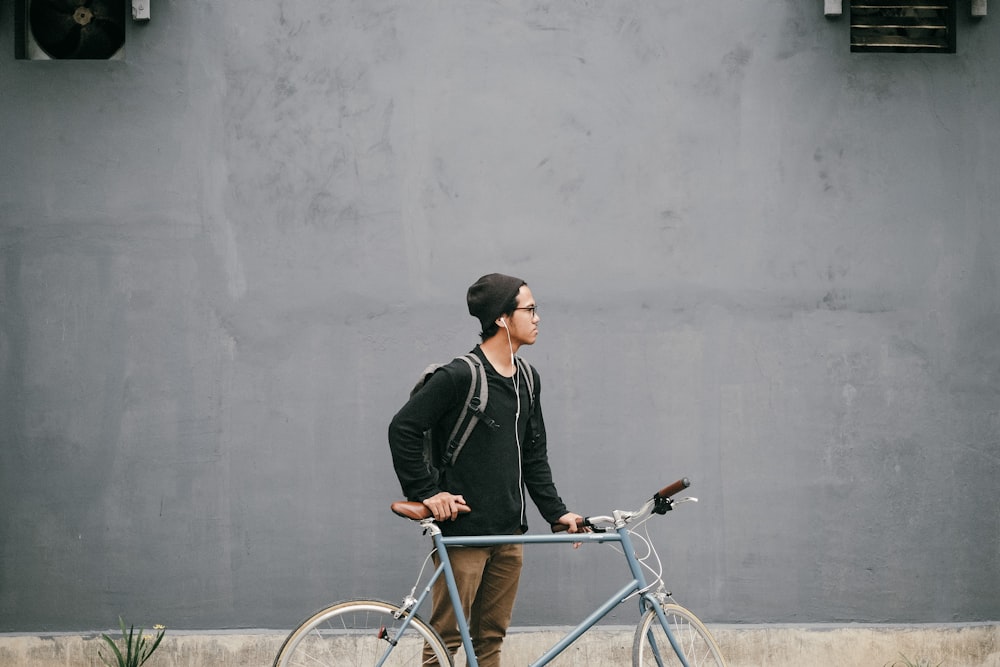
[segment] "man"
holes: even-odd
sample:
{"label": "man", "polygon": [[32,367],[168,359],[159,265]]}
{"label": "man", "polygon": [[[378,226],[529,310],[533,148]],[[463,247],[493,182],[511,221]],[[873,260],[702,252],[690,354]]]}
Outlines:
{"label": "man", "polygon": [[[398,412],[389,426],[389,441],[396,473],[407,499],[421,502],[430,509],[445,535],[519,534],[527,530],[525,489],[547,522],[565,524],[570,532],[576,532],[578,515],[567,511],[554,486],[547,456],[546,434],[540,404],[540,378],[533,367],[523,364],[534,377],[530,383],[514,358],[521,345],[532,345],[537,338],[539,319],[531,290],[523,280],[498,273],[484,275],[467,292],[468,311],[482,323],[481,343],[472,352],[485,367],[488,390],[485,419],[480,421],[452,464],[430,471],[423,457],[423,432],[434,428],[434,462],[438,462],[448,436],[467,401],[472,380],[470,367],[460,358],[437,370]],[[476,657],[481,667],[499,667],[502,642],[510,622],[521,570],[523,545],[499,545],[491,547],[461,547],[449,551],[463,607],[467,614]],[[435,583],[431,622],[453,655],[462,642],[443,577]],[[529,395],[529,385],[534,386],[534,396]]]}

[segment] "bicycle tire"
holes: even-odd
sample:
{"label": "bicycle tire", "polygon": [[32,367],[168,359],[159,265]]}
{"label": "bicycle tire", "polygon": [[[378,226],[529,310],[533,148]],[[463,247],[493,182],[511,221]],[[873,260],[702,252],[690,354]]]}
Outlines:
{"label": "bicycle tire", "polygon": [[[401,613],[398,605],[378,600],[360,599],[339,602],[318,611],[307,618],[287,636],[274,661],[273,667],[357,667],[374,665],[391,650],[383,664],[389,667],[407,667],[411,665],[434,664],[451,667],[452,659],[438,633],[416,614]],[[404,636],[396,638],[397,630],[410,615]],[[424,663],[423,654],[425,644],[434,657]]]}
{"label": "bicycle tire", "polygon": [[[725,661],[717,644],[708,629],[692,612],[676,604],[665,604],[662,608],[671,630],[690,667],[726,667]],[[633,644],[633,667],[675,667],[683,664],[672,647],[654,609],[649,609],[643,616],[637,627]]]}

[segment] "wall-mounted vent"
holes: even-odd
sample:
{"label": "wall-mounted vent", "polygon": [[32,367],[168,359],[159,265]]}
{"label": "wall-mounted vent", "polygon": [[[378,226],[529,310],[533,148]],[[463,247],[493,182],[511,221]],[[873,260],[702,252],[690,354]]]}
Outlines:
{"label": "wall-mounted vent", "polygon": [[122,57],[125,40],[126,0],[22,0],[25,4],[23,16],[23,27],[25,34],[23,57],[31,59],[109,59]]}
{"label": "wall-mounted vent", "polygon": [[851,52],[917,52],[956,53],[956,0],[850,0],[850,28]]}

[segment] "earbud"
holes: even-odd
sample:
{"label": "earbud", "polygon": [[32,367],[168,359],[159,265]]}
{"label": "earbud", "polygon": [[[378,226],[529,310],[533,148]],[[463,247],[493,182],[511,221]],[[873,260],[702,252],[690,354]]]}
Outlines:
{"label": "earbud", "polygon": [[499,321],[499,324],[505,328],[507,327],[506,323],[505,318],[501,317]]}

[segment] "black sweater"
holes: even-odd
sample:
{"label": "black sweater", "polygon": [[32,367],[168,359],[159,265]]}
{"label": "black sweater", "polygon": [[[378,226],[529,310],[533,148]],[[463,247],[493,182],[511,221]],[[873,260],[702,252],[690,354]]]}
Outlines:
{"label": "black sweater", "polygon": [[394,467],[404,493],[409,500],[422,501],[442,491],[463,495],[471,511],[440,525],[445,535],[495,535],[527,530],[525,495],[526,490],[546,520],[553,524],[567,511],[554,486],[547,456],[547,443],[540,402],[540,379],[536,370],[529,366],[534,378],[535,397],[533,403],[535,418],[534,438],[529,433],[529,412],[532,405],[527,382],[519,377],[520,411],[516,434],[513,428],[517,405],[513,379],[500,376],[477,345],[473,352],[485,366],[489,392],[485,413],[500,426],[494,429],[481,422],[476,426],[453,466],[439,468],[439,480],[428,470],[423,458],[423,431],[433,427],[435,444],[434,461],[440,461],[440,451],[460,413],[472,380],[468,365],[460,358],[437,370],[394,417],[389,427],[389,441]]}

